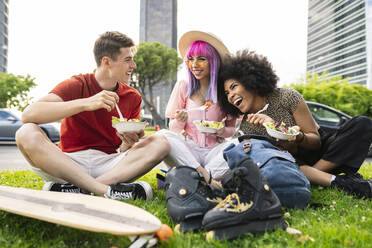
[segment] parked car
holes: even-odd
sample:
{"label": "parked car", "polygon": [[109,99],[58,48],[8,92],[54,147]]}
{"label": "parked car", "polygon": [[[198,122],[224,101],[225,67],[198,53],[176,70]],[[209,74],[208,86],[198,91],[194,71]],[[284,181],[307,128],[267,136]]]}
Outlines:
{"label": "parked car", "polygon": [[[14,111],[12,111],[8,109],[0,109],[0,144],[11,143],[15,143],[15,134],[16,132],[23,124],[21,120]],[[52,124],[41,124],[40,127],[46,134],[50,139],[53,143],[59,142],[60,138],[60,134],[58,128]]]}
{"label": "parked car", "polygon": [[[326,130],[337,130],[343,123],[352,118],[352,117],[340,111],[323,104],[318,103],[314,102],[306,101],[312,115],[315,120],[319,125],[320,126]],[[372,143],[369,149],[369,151],[368,156],[372,156]]]}

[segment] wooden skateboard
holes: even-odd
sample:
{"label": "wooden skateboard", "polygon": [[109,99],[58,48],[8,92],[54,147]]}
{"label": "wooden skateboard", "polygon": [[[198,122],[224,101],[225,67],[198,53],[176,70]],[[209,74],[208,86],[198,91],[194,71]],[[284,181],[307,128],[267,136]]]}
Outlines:
{"label": "wooden skateboard", "polygon": [[[94,232],[103,232],[121,236],[130,236],[132,241],[139,243],[143,243],[150,240],[154,233],[160,230],[162,225],[160,220],[150,213],[138,207],[123,202],[102,197],[80,194],[45,191],[4,186],[0,186],[0,209],[9,212],[53,223]],[[146,247],[144,246],[136,246],[134,242],[131,247]]]}

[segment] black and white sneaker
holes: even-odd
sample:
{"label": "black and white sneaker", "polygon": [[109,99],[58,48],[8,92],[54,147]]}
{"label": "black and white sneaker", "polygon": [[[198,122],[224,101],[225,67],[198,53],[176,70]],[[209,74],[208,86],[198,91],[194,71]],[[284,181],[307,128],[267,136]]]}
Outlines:
{"label": "black and white sneaker", "polygon": [[365,180],[368,181],[372,183],[372,178],[366,179],[360,174],[361,173],[355,172],[357,173],[349,174],[348,175],[357,179],[358,180],[363,180],[361,181]]}
{"label": "black and white sneaker", "polygon": [[121,200],[140,199],[151,200],[153,197],[153,192],[151,187],[147,182],[143,181],[137,181],[133,183],[119,183],[111,185],[110,184],[111,189],[109,193],[104,195],[107,198],[109,198],[117,200]]}
{"label": "black and white sneaker", "polygon": [[68,183],[64,184],[53,182],[46,182],[43,186],[42,190],[47,191],[63,192],[70,193],[83,193],[81,189],[78,187],[72,184]]}
{"label": "black and white sneaker", "polygon": [[331,187],[336,187],[347,192],[355,195],[360,198],[372,198],[372,182],[359,177],[357,177],[354,175],[347,174],[345,175],[337,175],[335,179],[331,182]]}

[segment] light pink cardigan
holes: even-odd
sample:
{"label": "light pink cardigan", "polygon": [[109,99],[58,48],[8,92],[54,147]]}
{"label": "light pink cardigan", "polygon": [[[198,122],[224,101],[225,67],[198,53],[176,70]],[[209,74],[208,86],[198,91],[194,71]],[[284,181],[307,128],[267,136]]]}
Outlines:
{"label": "light pink cardigan", "polygon": [[[169,99],[167,107],[165,116],[171,119],[169,124],[170,130],[179,133],[184,130],[186,134],[192,138],[200,147],[206,147],[210,148],[214,146],[217,141],[216,137],[206,134],[199,132],[193,122],[195,120],[204,120],[204,110],[197,110],[188,112],[188,118],[187,122],[183,122],[179,121],[174,118],[177,110],[181,110],[186,109],[186,110],[201,106],[193,102],[190,98],[186,98],[186,87],[187,81],[181,80],[175,84],[174,88]],[[225,116],[217,104],[213,104],[206,110],[205,116],[205,120],[216,121],[221,121]],[[221,137],[226,138],[232,136],[235,130],[235,125],[236,119],[229,116],[228,117],[225,123],[225,130]]]}

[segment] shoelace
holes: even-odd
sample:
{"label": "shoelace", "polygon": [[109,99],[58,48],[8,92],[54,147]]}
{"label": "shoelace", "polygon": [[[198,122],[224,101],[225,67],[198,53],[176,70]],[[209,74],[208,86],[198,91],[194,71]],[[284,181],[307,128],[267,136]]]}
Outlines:
{"label": "shoelace", "polygon": [[226,212],[242,212],[248,210],[253,204],[252,200],[248,203],[241,203],[238,194],[234,193],[230,194],[214,208],[218,209],[216,208],[222,208],[226,206]]}
{"label": "shoelace", "polygon": [[[231,193],[233,194],[230,194],[215,207],[216,208],[221,208],[225,206],[227,204],[229,204],[229,206],[234,207],[234,206],[238,206],[240,205],[240,201],[239,196],[235,193]],[[233,200],[236,199],[237,204],[235,204]]]}

